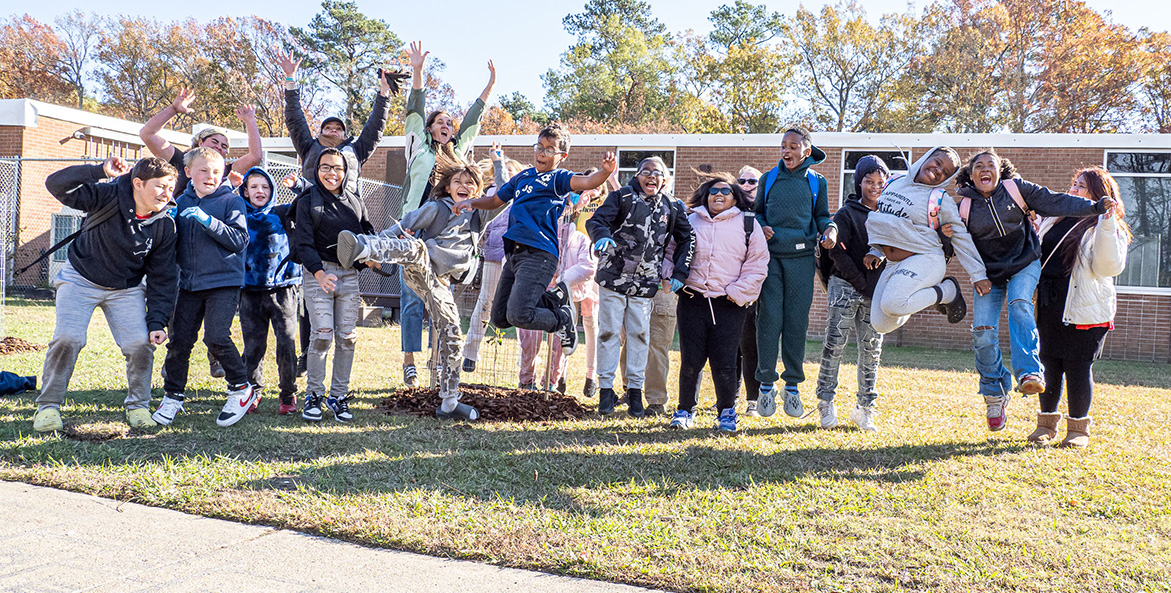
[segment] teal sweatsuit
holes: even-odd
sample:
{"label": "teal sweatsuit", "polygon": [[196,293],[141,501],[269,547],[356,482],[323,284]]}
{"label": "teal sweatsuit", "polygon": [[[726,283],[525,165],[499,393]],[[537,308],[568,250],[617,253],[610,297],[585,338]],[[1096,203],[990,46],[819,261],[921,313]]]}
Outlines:
{"label": "teal sweatsuit", "polygon": [[[766,181],[774,172],[760,176],[765,185],[763,199],[758,199],[755,208],[760,224],[773,228],[774,235],[768,242],[770,257],[768,272],[758,301],[757,326],[758,361],[755,378],[763,383],[773,383],[782,378],[786,385],[796,385],[805,379],[803,368],[805,343],[813,297],[815,268],[814,247],[820,236],[829,227],[834,225],[829,213],[826,179],[818,174],[819,188],[816,204],[806,174],[809,167],[825,161],[825,152],[812,146],[811,154],[792,172],[782,162],[778,163],[774,181],[768,185]],[[779,376],[776,369],[779,354],[785,370]]]}

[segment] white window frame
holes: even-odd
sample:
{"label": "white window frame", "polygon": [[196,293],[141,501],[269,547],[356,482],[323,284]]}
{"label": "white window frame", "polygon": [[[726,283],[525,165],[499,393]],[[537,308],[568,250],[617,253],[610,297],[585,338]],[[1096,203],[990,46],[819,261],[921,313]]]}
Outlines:
{"label": "white window frame", "polygon": [[[671,180],[667,190],[673,192],[676,166],[678,156],[676,147],[637,147],[628,146],[617,148],[616,158],[618,163],[621,163],[621,157],[623,152],[646,152],[650,151],[661,152],[671,152],[673,156],[671,165],[669,169]],[[622,178],[623,173],[636,173],[637,169],[628,167],[624,168],[620,167],[616,174],[620,184],[626,185]]]}
{"label": "white window frame", "polygon": [[[1163,149],[1141,148],[1136,147],[1125,149],[1107,149],[1103,151],[1102,168],[1107,171],[1114,177],[1154,177],[1171,179],[1171,173],[1137,173],[1115,172],[1109,170],[1109,155],[1113,153],[1138,153],[1171,154],[1171,149]],[[1151,287],[1116,285],[1116,293],[1121,294],[1153,296],[1166,296],[1171,295],[1171,287]],[[1166,240],[1171,240],[1169,235]]]}
{"label": "white window frame", "polygon": [[[854,173],[855,169],[846,169],[847,154],[851,152],[876,153],[885,152],[901,152],[907,160],[908,166],[913,162],[912,149],[907,150],[887,148],[860,148],[848,147],[841,149],[840,161],[841,165],[841,171],[838,178],[839,184],[839,197],[838,204],[840,208],[846,198],[850,195],[850,191],[853,189],[852,185],[847,187],[845,175]],[[907,170],[890,168],[892,174],[897,172],[906,174]]]}

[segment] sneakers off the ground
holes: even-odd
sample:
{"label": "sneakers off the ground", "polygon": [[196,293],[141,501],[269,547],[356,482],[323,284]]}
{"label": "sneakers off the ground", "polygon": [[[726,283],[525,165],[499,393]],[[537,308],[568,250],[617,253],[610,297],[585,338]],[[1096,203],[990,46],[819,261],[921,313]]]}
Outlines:
{"label": "sneakers off the ground", "polygon": [[792,417],[799,418],[804,415],[804,410],[797,387],[786,385],[784,389],[784,409],[786,414]]}
{"label": "sneakers off the ground", "polygon": [[210,375],[214,378],[224,378],[226,375],[221,363],[217,359],[213,358],[209,361],[209,371]]}
{"label": "sneakers off the ground", "polygon": [[772,416],[776,410],[776,398],[775,400],[776,389],[774,385],[768,385],[762,384],[758,392],[757,409],[760,416],[765,417]]}
{"label": "sneakers off the ground", "polygon": [[306,397],[302,410],[302,418],[308,421],[316,422],[322,420],[322,395],[309,393]]}
{"label": "sneakers off the ground", "polygon": [[217,425],[221,427],[228,427],[233,425],[243,418],[251,406],[257,395],[249,383],[242,386],[230,387],[227,394],[227,401],[216,420]]}
{"label": "sneakers off the ground", "polygon": [[644,411],[644,417],[664,416],[666,413],[664,405],[660,404],[651,404],[647,405]]}
{"label": "sneakers off the ground", "polygon": [[755,401],[748,401],[746,405],[745,413],[744,415],[748,417],[759,417],[761,416],[758,411],[757,402]]}
{"label": "sneakers off the ground", "polygon": [[151,417],[159,425],[167,426],[171,424],[178,413],[183,410],[184,401],[181,398],[182,394],[178,394],[180,398],[175,398],[168,394],[163,397],[158,407]]}
{"label": "sneakers off the ground", "polygon": [[613,414],[618,399],[616,394],[612,388],[601,388],[599,394],[599,405],[598,410],[601,415],[608,415]]}
{"label": "sneakers off the ground", "polygon": [[463,403],[459,403],[451,412],[444,412],[441,406],[436,408],[435,414],[437,418],[444,419],[465,420],[474,421],[479,418],[479,412],[475,408]]}
{"label": "sneakers off the ground", "polygon": [[838,426],[838,420],[836,414],[836,405],[831,401],[819,400],[818,407],[820,415],[820,426],[825,429],[830,429]]}
{"label": "sneakers off the ground", "polygon": [[638,418],[643,418],[645,411],[641,388],[629,388],[626,390],[628,407],[628,414],[633,417]]}
{"label": "sneakers off the ground", "polygon": [[352,269],[356,261],[365,259],[368,255],[369,248],[351,231],[346,230],[340,232],[337,238],[337,254],[339,265],[346,269]]}
{"label": "sneakers off the ground", "polygon": [[955,287],[955,297],[950,303],[939,303],[934,306],[935,309],[947,317],[948,322],[953,324],[961,322],[967,314],[967,306],[961,290],[961,286],[958,280],[952,276],[948,276],[943,279],[943,282],[951,281]]}
{"label": "sneakers off the ground", "polygon": [[571,355],[576,349],[578,342],[576,311],[572,303],[561,305],[561,309],[568,317],[568,323],[556,332],[560,338],[563,354],[567,356]]}
{"label": "sneakers off the ground", "polygon": [[1025,394],[1038,394],[1044,392],[1046,388],[1045,382],[1040,375],[1033,373],[1026,373],[1020,377],[1018,384],[1018,390]]}
{"label": "sneakers off the ground", "polygon": [[563,306],[571,304],[571,291],[566,282],[562,281],[548,291],[557,299],[556,306]]}
{"label": "sneakers off the ground", "polygon": [[37,411],[33,419],[33,428],[35,432],[45,433],[63,430],[63,423],[58,408],[51,407],[47,407]]}
{"label": "sneakers off the ground", "polygon": [[1009,399],[1007,396],[984,396],[986,407],[987,424],[990,431],[999,431],[1004,429],[1007,421],[1006,409]]}
{"label": "sneakers off the ground", "polygon": [[668,428],[677,429],[688,429],[692,427],[694,423],[694,414],[688,411],[682,410],[677,410],[673,415]]}
{"label": "sneakers off the ground", "polygon": [[597,386],[595,380],[590,378],[586,378],[584,383],[583,390],[583,396],[589,398],[594,398],[597,394]]}
{"label": "sneakers off the ground", "polygon": [[720,412],[716,422],[716,429],[721,432],[735,432],[737,417],[734,408],[726,408]]}
{"label": "sneakers off the ground", "polygon": [[412,364],[403,365],[403,380],[406,387],[416,387],[418,383],[416,366]]}
{"label": "sneakers off the ground", "polygon": [[326,406],[335,415],[335,419],[341,422],[348,422],[352,420],[353,416],[348,407],[348,401],[351,395],[347,393],[346,395],[339,398],[331,395],[325,398],[324,402]]}
{"label": "sneakers off the ground", "polygon": [[877,428],[874,422],[874,418],[878,415],[877,409],[873,406],[864,406],[856,405],[850,414],[850,419],[859,429],[876,432]]}
{"label": "sneakers off the ground", "polygon": [[278,411],[278,415],[288,415],[296,412],[297,408],[295,395],[290,394],[286,396],[281,396]]}
{"label": "sneakers off the ground", "polygon": [[128,423],[131,428],[142,429],[157,427],[157,423],[151,419],[151,414],[148,408],[128,409],[126,414]]}
{"label": "sneakers off the ground", "polygon": [[464,358],[462,365],[462,371],[467,373],[471,373],[475,371],[476,365],[476,361],[468,358]]}

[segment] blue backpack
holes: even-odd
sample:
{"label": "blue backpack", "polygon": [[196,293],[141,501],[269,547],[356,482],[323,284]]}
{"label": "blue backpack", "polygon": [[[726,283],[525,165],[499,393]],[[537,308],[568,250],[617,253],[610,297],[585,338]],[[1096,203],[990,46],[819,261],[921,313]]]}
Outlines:
{"label": "blue backpack", "polygon": [[[824,290],[828,293],[828,283],[833,267],[832,259],[828,255],[821,247],[820,243],[815,243],[814,251],[816,275]],[[812,205],[815,209],[819,194],[821,174],[808,169],[806,175],[812,195]],[[773,168],[765,177],[763,186],[758,192],[758,197],[763,196],[767,201],[767,193],[777,176],[780,168]]]}

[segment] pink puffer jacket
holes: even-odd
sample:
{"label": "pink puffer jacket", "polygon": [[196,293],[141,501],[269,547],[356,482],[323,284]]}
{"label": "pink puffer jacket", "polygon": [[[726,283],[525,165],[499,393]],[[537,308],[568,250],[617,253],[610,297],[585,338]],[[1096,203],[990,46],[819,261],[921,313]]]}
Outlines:
{"label": "pink puffer jacket", "polygon": [[695,246],[689,275],[685,283],[687,287],[708,297],[727,296],[741,307],[757,300],[764,280],[767,274],[769,257],[766,240],[760,226],[756,222],[746,247],[743,211],[734,206],[720,213],[713,219],[704,205],[694,209],[688,218],[694,232]]}
{"label": "pink puffer jacket", "polygon": [[599,300],[597,285],[594,281],[597,265],[597,261],[592,254],[588,236],[583,233],[572,223],[562,219],[559,224],[559,244],[560,257],[557,275],[554,279],[554,285],[559,277],[571,287],[573,302],[589,300],[595,303]]}

